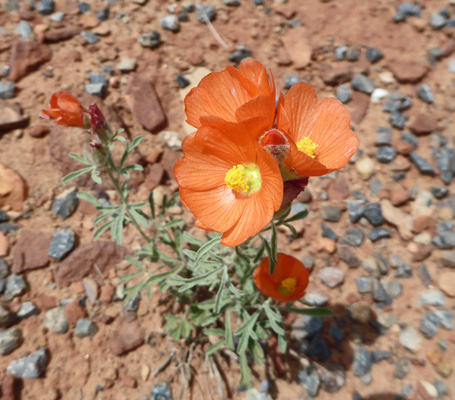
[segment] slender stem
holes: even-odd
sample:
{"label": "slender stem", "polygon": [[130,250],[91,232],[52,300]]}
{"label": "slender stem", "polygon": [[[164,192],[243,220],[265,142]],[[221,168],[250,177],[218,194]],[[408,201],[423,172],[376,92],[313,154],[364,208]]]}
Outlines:
{"label": "slender stem", "polygon": [[148,243],[149,243],[153,240],[147,236],[133,216],[131,214],[128,209],[126,200],[123,194],[119,184],[118,178],[115,178],[112,173],[110,166],[106,166],[106,171],[109,177],[114,185],[115,188],[119,194],[121,203],[125,206],[126,213],[127,213],[132,223],[136,229],[140,234],[146,241]]}

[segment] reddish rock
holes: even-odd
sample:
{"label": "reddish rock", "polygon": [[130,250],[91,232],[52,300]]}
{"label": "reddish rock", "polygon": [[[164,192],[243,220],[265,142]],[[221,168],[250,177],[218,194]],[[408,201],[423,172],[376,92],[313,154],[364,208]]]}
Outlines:
{"label": "reddish rock", "polygon": [[288,66],[292,64],[292,61],[287,51],[284,47],[279,47],[277,50],[277,54],[276,56],[277,60],[277,64],[280,66]]}
{"label": "reddish rock", "polygon": [[440,288],[447,296],[451,297],[455,297],[455,271],[451,271],[449,272],[444,272],[438,276],[438,283]]}
{"label": "reddish rock", "polygon": [[330,199],[333,200],[344,200],[348,198],[350,194],[350,192],[349,187],[345,179],[340,175],[338,175],[335,180],[331,180],[328,186],[327,191]]}
{"label": "reddish rock", "polygon": [[455,49],[455,40],[453,39],[447,39],[440,47],[443,52],[445,58],[451,55]]}
{"label": "reddish rock", "polygon": [[145,161],[150,164],[153,164],[157,162],[161,156],[163,152],[162,149],[156,148],[151,148],[145,157]]}
{"label": "reddish rock", "polygon": [[145,339],[145,330],[141,326],[138,321],[134,321],[128,323],[124,321],[120,321],[112,332],[108,344],[109,348],[111,352],[115,355],[119,356],[127,353],[139,347],[144,343]]}
{"label": "reddish rock", "polygon": [[138,74],[132,74],[129,80],[125,93],[125,98],[134,116],[145,129],[153,133],[158,131],[166,125],[166,118],[159,99],[153,86],[147,79]]}
{"label": "reddish rock", "polygon": [[415,150],[414,146],[408,141],[404,140],[400,140],[396,143],[395,148],[399,154],[404,155],[408,155]]}
{"label": "reddish rock", "polygon": [[5,374],[4,378],[2,380],[0,393],[2,394],[1,400],[17,400],[21,399],[22,383],[22,379],[17,379],[9,374]]}
{"label": "reddish rock", "polygon": [[431,116],[427,114],[419,113],[413,115],[410,120],[408,124],[408,128],[414,133],[419,136],[431,133],[438,129],[437,121]]}
{"label": "reddish rock", "polygon": [[162,164],[157,163],[152,165],[148,174],[146,178],[145,179],[144,184],[147,189],[147,190],[151,191],[157,187],[161,182],[165,171],[162,165]]}
{"label": "reddish rock", "polygon": [[390,194],[390,199],[391,203],[395,206],[400,206],[405,204],[411,199],[410,192],[407,190],[392,190]]}
{"label": "reddish rock", "polygon": [[25,200],[27,196],[27,186],[24,180],[14,171],[8,168],[2,164],[0,164],[0,208],[6,207],[10,207],[13,211],[21,211]]}
{"label": "reddish rock", "polygon": [[28,131],[29,135],[34,138],[40,138],[44,136],[48,133],[50,132],[50,128],[48,126],[44,125],[35,125]]}
{"label": "reddish rock", "polygon": [[428,245],[419,245],[417,252],[413,254],[411,260],[414,262],[420,262],[424,260],[430,256],[431,255],[434,248],[431,244],[426,244]]}
{"label": "reddish rock", "polygon": [[8,255],[9,251],[9,243],[8,239],[3,232],[0,232],[0,257],[4,257]]}
{"label": "reddish rock", "polygon": [[353,123],[358,124],[363,120],[366,115],[370,100],[369,95],[358,91],[353,91],[352,95],[352,99],[349,104],[350,111],[351,117]]}
{"label": "reddish rock", "polygon": [[34,301],[35,301],[39,309],[43,311],[46,311],[52,308],[54,308],[60,305],[58,299],[54,296],[50,296],[42,294],[36,297]]}
{"label": "reddish rock", "polygon": [[126,387],[130,388],[134,388],[137,386],[137,382],[135,378],[129,375],[124,375],[122,378],[122,384]]}
{"label": "reddish rock", "polygon": [[394,161],[390,164],[390,167],[391,171],[406,171],[410,169],[411,165],[410,161],[405,157],[401,155],[398,155]]}
{"label": "reddish rock", "polygon": [[108,283],[101,287],[99,299],[101,302],[107,304],[111,302],[113,297],[115,293],[115,288]]}
{"label": "reddish rock", "polygon": [[51,59],[52,53],[48,45],[35,42],[22,41],[18,41],[13,45],[10,63],[11,72],[10,70],[9,79],[13,81],[18,81],[30,73],[35,68]]}
{"label": "reddish rock", "polygon": [[17,274],[26,271],[46,267],[49,262],[48,250],[52,239],[52,235],[42,232],[22,230],[14,250],[13,259],[12,271]]}
{"label": "reddish rock", "polygon": [[170,179],[176,179],[174,178],[173,169],[175,164],[179,158],[181,158],[182,154],[166,149],[161,159],[161,164]]}
{"label": "reddish rock", "polygon": [[27,125],[29,121],[29,117],[23,115],[22,110],[20,106],[16,104],[10,103],[8,101],[0,99],[0,131],[6,131],[23,127]]}
{"label": "reddish rock", "polygon": [[347,82],[351,80],[354,74],[351,66],[343,63],[337,63],[335,64],[327,64],[323,65],[321,72],[321,78],[325,84],[332,86],[336,86]]}
{"label": "reddish rock", "polygon": [[50,29],[44,33],[44,41],[49,43],[53,43],[62,41],[70,39],[77,35],[81,32],[80,28],[76,26],[63,26],[65,27]]}
{"label": "reddish rock", "polygon": [[432,217],[428,215],[421,215],[416,217],[413,221],[412,228],[412,232],[416,234],[418,234],[428,229],[434,225],[434,221]]}
{"label": "reddish rock", "polygon": [[397,81],[401,83],[416,83],[425,77],[429,70],[428,66],[412,62],[403,61],[397,60],[393,60],[388,63],[388,67],[393,74]]}
{"label": "reddish rock", "polygon": [[290,58],[294,64],[294,68],[298,70],[306,67],[311,62],[312,46],[309,38],[309,34],[306,28],[302,26],[289,30],[288,32],[282,39],[284,45],[288,53]]}
{"label": "reddish rock", "polygon": [[[56,272],[56,281],[59,286],[67,286],[73,282],[78,281],[91,274],[98,275],[98,270],[106,276],[108,271],[116,264],[122,260],[126,254],[126,249],[112,242],[108,241],[95,241],[81,246],[71,253],[59,266]],[[95,263],[97,267],[95,268]]]}
{"label": "reddish rock", "polygon": [[65,317],[68,323],[71,324],[76,324],[76,322],[80,319],[85,318],[87,315],[85,308],[83,307],[78,299],[73,300],[73,301],[66,305],[64,312],[65,312]]}

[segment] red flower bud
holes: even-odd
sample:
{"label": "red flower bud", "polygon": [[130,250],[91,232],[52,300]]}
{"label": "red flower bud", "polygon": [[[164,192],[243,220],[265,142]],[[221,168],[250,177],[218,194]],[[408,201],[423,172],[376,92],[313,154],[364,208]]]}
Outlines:
{"label": "red flower bud", "polygon": [[91,126],[94,133],[101,130],[105,130],[109,127],[108,126],[107,122],[102,112],[96,104],[91,104],[88,109],[88,113],[90,117]]}

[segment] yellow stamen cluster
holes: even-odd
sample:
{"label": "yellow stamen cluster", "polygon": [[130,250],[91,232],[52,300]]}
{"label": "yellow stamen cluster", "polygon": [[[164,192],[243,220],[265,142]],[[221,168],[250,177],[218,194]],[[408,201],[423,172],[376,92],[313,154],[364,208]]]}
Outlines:
{"label": "yellow stamen cluster", "polygon": [[295,278],[285,278],[281,283],[278,289],[280,293],[284,295],[285,296],[289,296],[293,293],[296,288],[297,282]]}
{"label": "yellow stamen cluster", "polygon": [[314,142],[308,137],[304,137],[303,139],[296,143],[298,150],[305,153],[311,157],[314,158],[316,157],[315,152],[318,145]]}
{"label": "yellow stamen cluster", "polygon": [[232,167],[226,174],[225,178],[225,182],[229,189],[231,189],[239,193],[243,193],[248,194],[260,189],[261,185],[261,179],[258,167],[255,165],[249,167],[239,164]]}

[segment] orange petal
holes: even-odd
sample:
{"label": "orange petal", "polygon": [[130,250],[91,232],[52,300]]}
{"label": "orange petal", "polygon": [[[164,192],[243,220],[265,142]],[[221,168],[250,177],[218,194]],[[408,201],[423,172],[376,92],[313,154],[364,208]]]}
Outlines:
{"label": "orange petal", "polygon": [[239,122],[246,119],[256,117],[262,117],[266,119],[266,129],[272,129],[275,118],[275,109],[276,109],[274,96],[259,96],[252,99],[238,108],[235,114],[236,120]]}
{"label": "orange petal", "polygon": [[182,200],[193,213],[196,218],[204,228],[219,232],[224,232],[230,229],[238,220],[244,211],[245,202],[239,202],[231,189],[224,185],[219,187],[205,191],[193,191],[180,187],[180,195]]}
{"label": "orange petal", "polygon": [[261,94],[270,94],[273,88],[274,93],[274,86],[273,77],[271,73],[272,89],[270,85],[265,67],[258,61],[250,59],[246,59],[240,64],[239,71],[243,76],[255,84]]}

